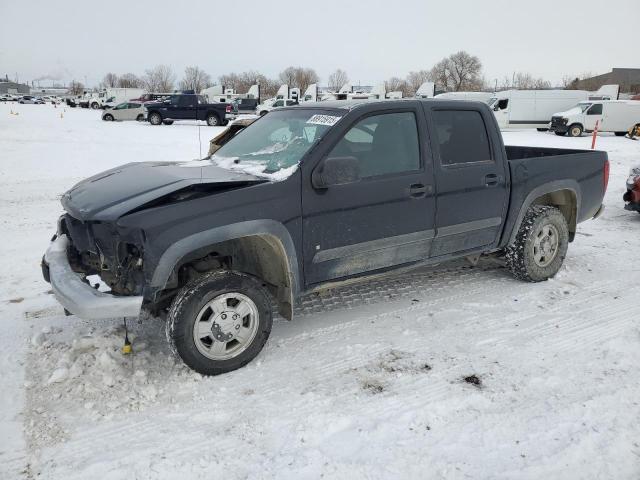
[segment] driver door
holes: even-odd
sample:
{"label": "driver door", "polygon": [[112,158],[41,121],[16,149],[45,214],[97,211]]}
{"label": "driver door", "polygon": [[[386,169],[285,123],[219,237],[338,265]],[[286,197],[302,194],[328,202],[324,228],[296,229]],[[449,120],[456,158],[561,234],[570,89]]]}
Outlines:
{"label": "driver door", "polygon": [[[404,107],[395,110],[373,111],[344,128],[341,137],[327,152],[315,167],[303,164],[302,187],[303,223],[303,256],[306,288],[312,288],[314,284],[351,277],[365,273],[427,259],[433,235],[435,208],[432,162],[428,146],[424,116],[420,109]],[[314,189],[311,177],[315,168],[321,168],[325,158],[355,157],[359,169],[360,181]]]}

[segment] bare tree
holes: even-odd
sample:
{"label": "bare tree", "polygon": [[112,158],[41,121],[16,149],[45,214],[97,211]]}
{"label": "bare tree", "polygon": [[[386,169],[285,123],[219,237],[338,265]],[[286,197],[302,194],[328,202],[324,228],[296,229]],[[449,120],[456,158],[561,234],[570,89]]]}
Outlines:
{"label": "bare tree", "polygon": [[174,90],[175,76],[170,66],[164,65],[159,65],[157,66],[145,71],[145,74],[142,80],[147,91],[152,92],[170,92]]}
{"label": "bare tree", "polygon": [[142,86],[142,82],[140,78],[138,78],[135,74],[131,73],[125,73],[119,77],[118,82],[118,87],[123,88],[139,88]]}
{"label": "bare tree", "polygon": [[69,93],[72,95],[79,95],[83,94],[84,90],[84,85],[81,83],[77,81],[73,80],[69,85]]}
{"label": "bare tree", "polygon": [[301,91],[302,95],[311,84],[319,82],[319,77],[315,70],[311,68],[305,68],[299,67],[296,71],[294,83]]}
{"label": "bare tree", "polygon": [[547,81],[542,78],[534,78],[530,73],[524,72],[516,72],[513,77],[513,84],[512,88],[521,89],[543,89],[551,87],[551,83]]}
{"label": "bare tree", "polygon": [[202,90],[211,86],[211,78],[209,74],[205,72],[197,66],[191,66],[185,68],[184,76],[180,83],[180,89],[185,90],[192,90],[196,93],[202,92]]}
{"label": "bare tree", "polygon": [[294,87],[296,78],[298,67],[289,66],[284,70],[280,73],[278,78],[281,83]]}
{"label": "bare tree", "polygon": [[450,68],[449,77],[454,91],[461,91],[466,90],[470,91],[482,89],[483,81],[481,76],[482,64],[477,56],[473,56],[463,50],[449,56]]}
{"label": "bare tree", "polygon": [[408,96],[410,90],[409,86],[406,81],[400,78],[396,77],[392,77],[384,82],[386,92],[401,91],[404,97]]}
{"label": "bare tree", "polygon": [[328,78],[328,84],[329,90],[336,92],[344,85],[348,83],[349,79],[347,74],[343,69],[338,69],[332,73]]}
{"label": "bare tree", "polygon": [[262,98],[275,95],[279,85],[278,80],[269,79],[264,75],[256,71],[247,71],[239,74],[235,73],[224,74],[219,77],[219,83],[228,88],[233,88],[234,91],[242,93],[247,92],[252,85],[259,84]]}
{"label": "bare tree", "polygon": [[406,81],[409,92],[413,96],[422,84],[431,80],[430,72],[425,70],[415,71],[410,71],[406,78]]}
{"label": "bare tree", "polygon": [[117,87],[118,83],[118,76],[114,73],[110,72],[105,75],[103,79],[102,84],[105,88],[112,88]]}
{"label": "bare tree", "polygon": [[433,66],[429,73],[429,80],[433,82],[443,90],[446,91],[451,91],[450,69],[451,67],[449,58],[444,58]]}

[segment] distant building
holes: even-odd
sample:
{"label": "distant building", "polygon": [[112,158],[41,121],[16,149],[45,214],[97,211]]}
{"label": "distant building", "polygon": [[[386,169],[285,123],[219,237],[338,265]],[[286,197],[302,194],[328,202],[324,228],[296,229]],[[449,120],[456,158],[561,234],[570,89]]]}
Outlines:
{"label": "distant building", "polygon": [[592,77],[574,81],[571,85],[573,88],[585,90],[596,90],[606,84],[616,84],[620,85],[620,93],[640,93],[640,68],[613,68],[611,72],[604,74]]}
{"label": "distant building", "polygon": [[30,89],[29,85],[17,83],[15,82],[9,81],[5,79],[0,79],[0,94],[30,94]]}

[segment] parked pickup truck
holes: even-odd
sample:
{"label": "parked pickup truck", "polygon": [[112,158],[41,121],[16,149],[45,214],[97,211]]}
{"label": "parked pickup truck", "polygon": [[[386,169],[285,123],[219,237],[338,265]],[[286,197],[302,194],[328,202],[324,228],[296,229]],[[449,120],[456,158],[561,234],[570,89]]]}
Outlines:
{"label": "parked pickup truck", "polygon": [[226,103],[208,103],[204,96],[192,94],[174,94],[159,102],[150,102],[144,104],[146,111],[146,119],[153,125],[170,125],[176,120],[205,120],[209,126],[227,125],[229,121],[235,119],[237,110],[230,104]]}
{"label": "parked pickup truck", "polygon": [[[207,375],[224,373],[245,365],[259,353],[271,332],[273,308],[290,320],[296,300],[306,293],[408,267],[467,257],[474,262],[481,253],[500,256],[518,279],[537,283],[554,276],[561,267],[578,223],[599,216],[608,180],[609,165],[606,152],[505,146],[491,110],[481,102],[414,100],[323,102],[274,110],[222,141],[207,159],[175,163],[131,163],[103,172],[75,185],[60,200],[66,212],[58,221],[58,230],[42,262],[44,276],[65,310],[86,319],[137,317],[142,308],[165,320],[171,348],[194,370]],[[107,294],[91,287],[85,277],[97,274],[110,289]]]}

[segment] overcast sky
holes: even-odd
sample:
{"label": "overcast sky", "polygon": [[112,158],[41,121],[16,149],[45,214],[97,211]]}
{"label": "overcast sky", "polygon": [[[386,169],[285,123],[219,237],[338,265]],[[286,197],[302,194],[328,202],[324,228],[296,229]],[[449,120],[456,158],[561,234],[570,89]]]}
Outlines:
{"label": "overcast sky", "polygon": [[431,1],[409,0],[365,1],[303,0],[188,1],[179,2],[131,0],[86,1],[0,0],[0,73],[28,81],[45,77],[67,82],[74,79],[93,85],[98,83],[107,72],[144,74],[144,70],[158,64],[170,65],[180,79],[185,66],[198,65],[214,77],[233,71],[257,70],[273,78],[288,65],[314,67],[325,84],[329,74],[338,67],[346,70],[353,84],[376,84],[393,75],[404,77],[409,71],[429,68],[440,59],[461,49],[481,58],[485,78],[491,82],[520,70],[558,83],[564,75],[576,75],[584,72],[605,73],[613,67],[640,67],[639,39],[640,25],[640,5],[637,0],[606,2],[591,0],[576,2],[539,0]]}

